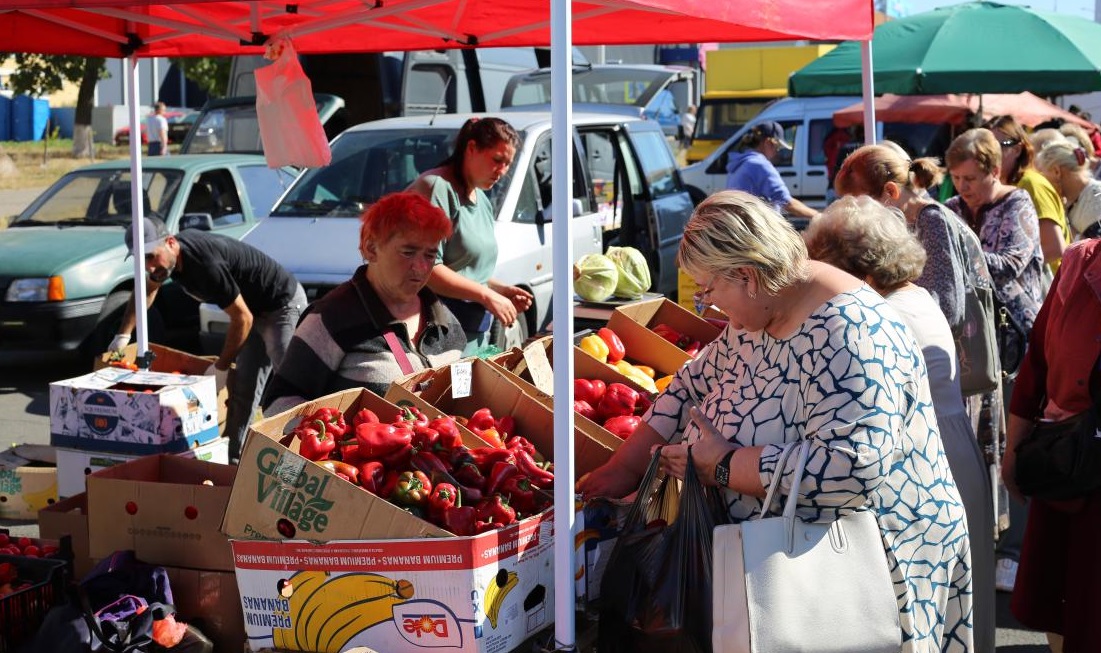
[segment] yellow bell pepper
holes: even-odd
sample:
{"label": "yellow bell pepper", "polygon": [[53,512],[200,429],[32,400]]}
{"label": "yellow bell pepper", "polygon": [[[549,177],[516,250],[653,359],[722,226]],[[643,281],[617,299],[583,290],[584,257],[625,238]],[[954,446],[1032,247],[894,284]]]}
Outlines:
{"label": "yellow bell pepper", "polygon": [[654,381],[636,366],[622,360],[615,363],[615,369],[634,382],[648,392],[653,393],[657,393],[658,391]]}
{"label": "yellow bell pepper", "polygon": [[652,379],[655,378],[656,374],[654,368],[648,366],[640,365],[635,365],[635,368],[641,371],[645,374]]}
{"label": "yellow bell pepper", "polygon": [[664,392],[673,379],[673,375],[668,375],[660,378],[655,379],[655,385],[659,392]]}
{"label": "yellow bell pepper", "polygon": [[608,347],[604,340],[597,335],[593,334],[582,338],[578,345],[581,349],[601,362],[606,364],[609,351]]}

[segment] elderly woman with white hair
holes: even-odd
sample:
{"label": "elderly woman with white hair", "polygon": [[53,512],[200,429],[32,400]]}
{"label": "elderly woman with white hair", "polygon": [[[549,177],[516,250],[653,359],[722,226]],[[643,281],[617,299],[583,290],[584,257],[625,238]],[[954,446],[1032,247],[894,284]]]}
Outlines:
{"label": "elderly woman with white hair", "polygon": [[1049,145],[1038,153],[1035,166],[1067,201],[1067,221],[1074,238],[1093,238],[1101,236],[1101,182],[1093,178],[1090,168],[1091,160],[1086,150],[1069,142],[1057,143]]}
{"label": "elderly woman with white hair", "polygon": [[[702,289],[698,298],[727,314],[730,326],[695,359],[684,366],[650,408],[635,434],[621,445],[608,463],[579,481],[577,489],[587,496],[622,497],[636,490],[655,448],[659,446],[663,470],[683,479],[690,445],[695,469],[704,484],[721,487],[731,521],[740,522],[762,514],[765,489],[776,475],[790,473],[779,461],[787,442],[811,442],[807,471],[797,491],[798,515],[805,521],[829,522],[858,510],[872,510],[879,525],[898,602],[903,651],[971,651],[972,647],[972,586],[970,552],[964,508],[940,441],[923,359],[905,323],[863,281],[829,265],[808,259],[806,244],[790,223],[766,203],[744,192],[729,191],[712,194],[697,207],[684,232],[677,261]],[[783,494],[791,493],[790,482],[781,482]]]}
{"label": "elderly woman with white hair", "polygon": [[912,332],[924,356],[935,414],[947,458],[964,503],[972,546],[975,645],[977,650],[994,650],[996,629],[995,614],[993,508],[989,474],[961,396],[958,364],[952,333],[930,292],[914,283],[921,275],[926,259],[926,252],[914,234],[910,233],[901,212],[887,207],[867,196],[848,196],[834,203],[812,222],[804,235],[811,258],[829,263],[865,281],[895,309]]}

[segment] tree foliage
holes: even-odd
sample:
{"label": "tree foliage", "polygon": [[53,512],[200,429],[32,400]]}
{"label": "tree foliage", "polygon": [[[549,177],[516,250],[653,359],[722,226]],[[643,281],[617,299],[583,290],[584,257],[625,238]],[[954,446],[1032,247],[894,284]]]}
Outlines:
{"label": "tree foliage", "polygon": [[228,87],[231,63],[231,57],[194,57],[190,58],[172,58],[172,62],[183,70],[185,76],[196,83],[212,98],[219,98],[224,96]]}
{"label": "tree foliage", "polygon": [[90,58],[75,56],[18,53],[13,55],[0,55],[0,61],[9,56],[14,57],[15,69],[8,79],[14,93],[41,96],[60,91],[66,82],[80,84],[85,77],[87,67],[99,70],[93,79],[97,80],[107,76],[104,58]]}

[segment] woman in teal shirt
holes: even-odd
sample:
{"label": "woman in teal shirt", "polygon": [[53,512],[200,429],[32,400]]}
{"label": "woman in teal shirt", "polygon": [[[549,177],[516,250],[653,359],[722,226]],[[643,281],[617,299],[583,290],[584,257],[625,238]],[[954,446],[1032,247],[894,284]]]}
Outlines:
{"label": "woman in teal shirt", "polygon": [[459,130],[454,151],[441,165],[422,174],[409,188],[441,208],[452,219],[453,235],[441,243],[437,261],[428,282],[429,288],[442,298],[463,325],[467,338],[464,354],[471,354],[486,346],[493,318],[508,327],[531,306],[533,296],[521,288],[503,283],[493,278],[498,252],[495,230],[495,215],[493,203],[486,194],[509,169],[520,144],[520,137],[512,126],[499,118],[471,118]]}

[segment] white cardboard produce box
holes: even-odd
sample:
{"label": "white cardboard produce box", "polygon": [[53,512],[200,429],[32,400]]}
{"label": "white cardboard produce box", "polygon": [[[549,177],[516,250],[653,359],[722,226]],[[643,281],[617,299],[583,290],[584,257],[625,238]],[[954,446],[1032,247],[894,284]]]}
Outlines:
{"label": "white cardboard produce box", "polygon": [[135,455],[181,452],[217,439],[219,415],[214,377],[143,371],[135,372],[121,368],[107,367],[89,374],[49,384],[51,445],[58,447]]}
{"label": "white cardboard produce box", "polygon": [[429,538],[361,541],[337,540],[319,544],[297,541],[232,540],[234,565],[244,613],[245,629],[251,646],[289,651],[346,651],[360,647],[392,653],[441,648],[460,653],[490,653],[510,651],[553,621],[554,601],[552,510],[508,527],[471,537]]}
{"label": "white cardboard produce box", "polygon": [[[70,497],[86,491],[86,477],[100,470],[130,461],[142,456],[62,448],[56,448],[57,464],[57,494],[61,497]],[[176,454],[182,457],[223,464],[228,464],[228,437],[221,437],[212,441]]]}

